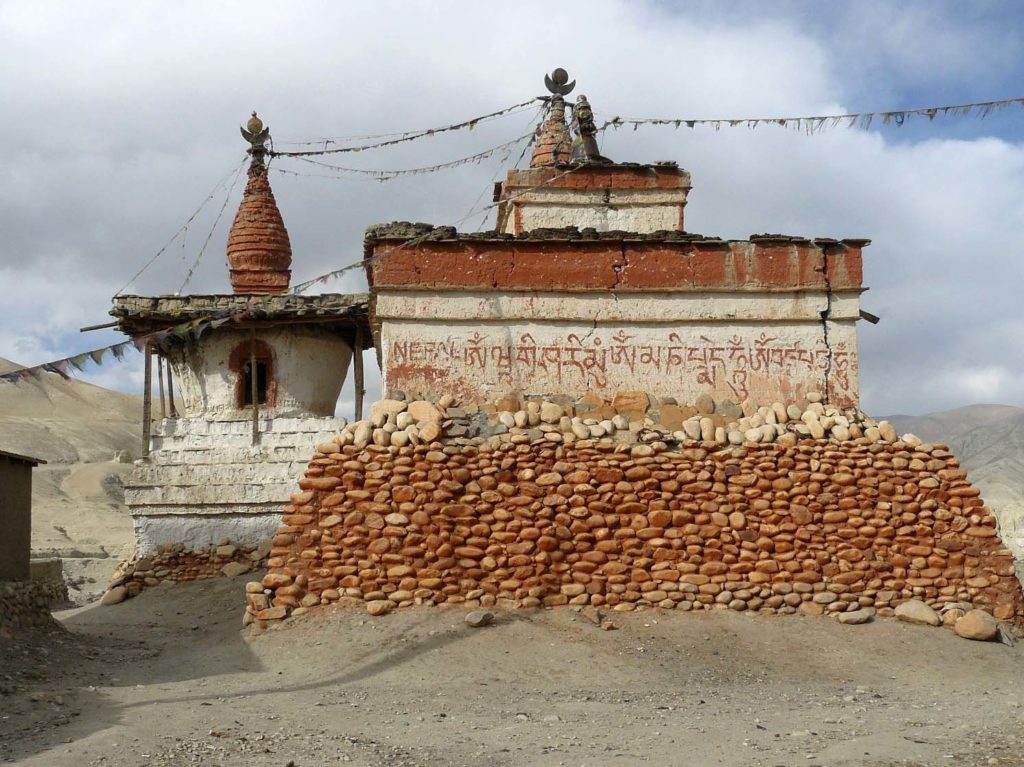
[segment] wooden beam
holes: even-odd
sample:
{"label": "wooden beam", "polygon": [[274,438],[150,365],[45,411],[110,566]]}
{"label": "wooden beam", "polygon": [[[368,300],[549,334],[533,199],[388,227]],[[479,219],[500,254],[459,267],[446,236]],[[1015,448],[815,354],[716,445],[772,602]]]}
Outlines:
{"label": "wooden beam", "polygon": [[142,445],[142,458],[149,457],[150,452],[152,409],[152,351],[151,344],[147,341],[144,351],[144,381],[143,404]]}
{"label": "wooden beam", "polygon": [[174,397],[174,393],[172,371],[172,367],[168,359],[166,367],[166,374],[168,395],[169,411],[170,417],[175,418],[177,417],[177,412]]}
{"label": "wooden beam", "polygon": [[353,352],[354,356],[353,361],[355,400],[355,420],[362,420],[363,406],[363,401],[365,393],[364,382],[363,355],[363,325],[356,325],[355,340]]}
{"label": "wooden beam", "polygon": [[160,402],[160,406],[161,418],[164,419],[167,417],[167,413],[165,397],[165,392],[163,372],[163,359],[162,355],[157,355],[157,374]]}
{"label": "wooden beam", "polygon": [[88,332],[103,329],[115,327],[119,324],[119,320],[115,320],[115,321],[94,325],[84,327],[80,328],[80,332]]}

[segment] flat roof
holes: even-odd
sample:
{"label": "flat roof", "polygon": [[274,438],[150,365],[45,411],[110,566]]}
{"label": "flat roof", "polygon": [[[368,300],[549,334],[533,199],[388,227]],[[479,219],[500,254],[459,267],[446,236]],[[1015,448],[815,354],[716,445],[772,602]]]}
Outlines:
{"label": "flat roof", "polygon": [[575,226],[552,228],[536,228],[515,234],[491,230],[480,232],[458,232],[453,226],[435,226],[431,224],[400,221],[374,225],[367,228],[365,236],[367,242],[418,239],[423,242],[442,241],[486,241],[490,242],[545,241],[573,242],[582,241],[633,241],[687,243],[707,243],[723,245],[733,242],[808,244],[807,245],[834,245],[839,244],[863,248],[872,241],[864,238],[851,238],[809,237],[767,233],[750,235],[747,240],[726,240],[718,237],[673,230],[661,230],[650,232],[634,232],[619,230],[600,231],[587,227],[581,229]]}
{"label": "flat roof", "polygon": [[0,458],[27,463],[33,466],[47,463],[45,460],[2,450],[0,450]]}
{"label": "flat roof", "polygon": [[273,294],[223,294],[146,296],[128,295],[116,296],[109,314],[117,319],[120,330],[130,336],[136,336],[190,322],[229,317],[233,323],[241,325],[286,323],[327,325],[338,329],[353,328],[362,324],[368,331],[369,295],[365,293],[344,294],[330,293],[311,295],[277,293]]}

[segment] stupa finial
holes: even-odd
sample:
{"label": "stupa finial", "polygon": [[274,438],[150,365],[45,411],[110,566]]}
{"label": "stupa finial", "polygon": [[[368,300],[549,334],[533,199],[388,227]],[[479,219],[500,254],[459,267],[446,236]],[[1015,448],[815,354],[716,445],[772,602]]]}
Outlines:
{"label": "stupa finial", "polygon": [[569,76],[566,70],[560,67],[553,70],[550,76],[545,74],[545,85],[549,92],[557,96],[565,96],[572,92],[575,86],[575,79],[571,82],[568,81]]}
{"label": "stupa finial", "polygon": [[250,145],[248,152],[252,158],[251,171],[261,172],[265,167],[265,157],[267,153],[266,144],[270,137],[269,132],[269,127],[264,125],[262,121],[258,116],[256,111],[253,111],[245,127],[240,127],[241,134]]}
{"label": "stupa finial", "polygon": [[227,251],[231,282],[235,293],[279,293],[287,291],[290,280],[291,252],[290,240],[271,188],[265,161],[268,150],[269,130],[254,111],[245,126],[240,128],[242,135],[250,145],[248,152],[252,159],[242,200],[228,236]]}
{"label": "stupa finial", "polygon": [[569,83],[569,75],[564,68],[557,68],[549,75],[545,75],[544,82],[547,89],[552,95],[547,98],[549,104],[548,117],[538,131],[536,143],[531,159],[530,167],[553,167],[561,165],[568,161],[571,150],[572,139],[565,118],[565,102],[563,97],[571,92],[575,86],[575,80]]}

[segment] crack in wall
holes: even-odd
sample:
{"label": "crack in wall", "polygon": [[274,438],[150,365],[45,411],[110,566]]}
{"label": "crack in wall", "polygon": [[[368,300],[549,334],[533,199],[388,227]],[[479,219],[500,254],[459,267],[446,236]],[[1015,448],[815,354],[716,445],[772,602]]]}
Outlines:
{"label": "crack in wall", "polygon": [[593,321],[591,329],[584,335],[580,341],[581,346],[596,332],[598,323],[600,318],[600,310],[599,310]]}
{"label": "crack in wall", "polygon": [[826,308],[820,312],[822,324],[823,339],[826,349],[826,364],[824,374],[823,396],[826,404],[830,404],[830,385],[834,353],[830,342],[829,331],[829,322],[831,315],[833,296],[829,270],[829,254],[827,248],[822,247],[822,271],[826,289]]}
{"label": "crack in wall", "polygon": [[614,298],[617,302],[617,295],[613,292],[620,287],[623,272],[629,265],[625,242],[620,245],[620,252],[622,259],[622,264],[612,264],[612,269],[615,275],[615,279],[613,284],[610,289]]}
{"label": "crack in wall", "polygon": [[[620,252],[622,256],[622,263],[617,263],[612,265],[612,269],[615,276],[614,282],[609,288],[609,294],[615,303],[618,303],[618,299],[617,290],[620,285],[623,270],[628,267],[628,258],[626,254],[626,247],[623,243],[620,247]],[[591,328],[581,340],[581,344],[586,341],[597,331],[597,327],[600,321],[603,310],[599,307],[595,315]]]}

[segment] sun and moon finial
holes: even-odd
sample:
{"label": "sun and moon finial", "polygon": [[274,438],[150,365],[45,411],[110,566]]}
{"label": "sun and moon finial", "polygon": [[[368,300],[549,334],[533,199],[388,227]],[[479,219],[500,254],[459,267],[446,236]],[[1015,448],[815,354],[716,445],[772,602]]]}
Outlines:
{"label": "sun and moon finial", "polygon": [[253,111],[245,126],[240,128],[242,136],[250,145],[248,152],[252,158],[251,170],[260,171],[265,167],[265,157],[267,153],[266,144],[270,137],[269,129],[258,116],[256,111]]}
{"label": "sun and moon finial", "polygon": [[[578,95],[575,104],[570,104],[572,112],[572,124],[576,137],[572,140],[568,158],[556,158],[554,164],[558,165],[567,160],[569,164],[607,164],[613,162],[600,154],[597,142],[597,130],[592,109],[585,95]],[[565,102],[563,98],[575,90],[576,80],[570,81],[568,71],[559,67],[544,76],[544,83],[547,89],[552,95],[549,97],[551,118],[558,122],[564,121]],[[560,154],[566,139],[562,139],[559,146],[553,151],[556,156]]]}
{"label": "sun and moon finial", "polygon": [[569,76],[566,70],[559,67],[554,70],[550,75],[545,74],[544,82],[546,87],[550,93],[560,96],[565,96],[572,92],[576,84],[575,80],[568,82]]}

